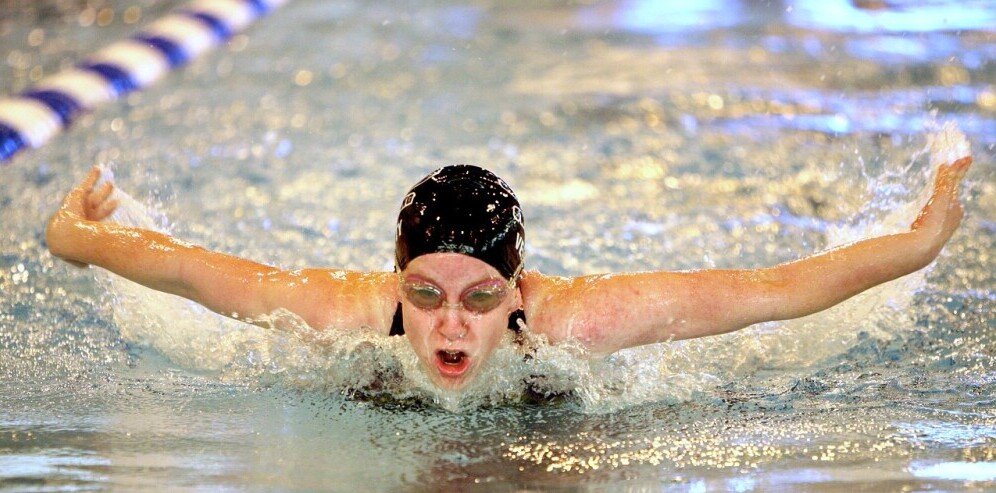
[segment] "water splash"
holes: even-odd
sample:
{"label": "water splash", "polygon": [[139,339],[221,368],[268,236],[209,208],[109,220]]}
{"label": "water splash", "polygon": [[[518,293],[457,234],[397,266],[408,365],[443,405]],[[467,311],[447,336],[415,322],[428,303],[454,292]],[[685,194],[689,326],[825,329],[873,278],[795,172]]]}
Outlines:
{"label": "water splash", "polygon": [[[623,351],[604,359],[592,359],[577,341],[553,345],[523,326],[523,344],[514,344],[510,334],[469,388],[457,394],[435,389],[405,338],[384,336],[365,328],[315,331],[290,312],[278,311],[256,326],[224,318],[186,300],[155,292],[110,274],[102,277],[112,294],[114,320],[125,340],[149,345],[179,365],[193,369],[219,372],[224,379],[268,385],[272,383],[367,398],[430,403],[452,411],[517,401],[525,394],[544,397],[571,396],[588,412],[607,412],[648,402],[685,402],[703,395],[716,395],[717,388],[760,370],[779,369],[786,379],[854,346],[860,338],[889,338],[898,327],[910,326],[908,311],[917,291],[926,284],[924,271],[872,289],[822,313],[796,320],[764,324],[723,336],[644,346]],[[841,224],[828,229],[828,244],[834,245],[895,231],[911,223],[923,199],[910,200],[908,195],[894,194],[886,197],[892,207],[885,215],[855,225]],[[927,140],[932,163],[967,154],[967,143],[955,126],[948,125]],[[119,190],[117,198],[122,203],[112,220],[157,229],[146,207]],[[909,177],[913,164],[895,172],[886,172],[871,181],[918,181]]]}

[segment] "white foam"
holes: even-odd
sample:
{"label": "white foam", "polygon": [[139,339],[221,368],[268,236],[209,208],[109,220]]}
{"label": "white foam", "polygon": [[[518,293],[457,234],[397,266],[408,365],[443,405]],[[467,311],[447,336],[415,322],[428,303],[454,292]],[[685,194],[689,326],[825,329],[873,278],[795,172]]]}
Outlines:
{"label": "white foam", "polygon": [[930,156],[930,162],[932,169],[943,164],[951,164],[960,159],[971,155],[969,142],[963,133],[958,128],[955,122],[950,121],[945,123],[939,131],[927,135],[927,150]]}
{"label": "white foam", "polygon": [[[289,313],[275,313],[272,325],[290,328],[284,331],[268,330],[223,318],[183,300],[156,293],[117,280],[111,281],[117,300],[114,317],[126,338],[147,343],[178,363],[192,368],[224,370],[230,378],[275,380],[284,384],[331,392],[379,392],[399,399],[420,398],[452,411],[515,400],[527,386],[540,395],[572,394],[587,412],[605,412],[649,402],[682,402],[718,392],[717,388],[763,369],[779,369],[779,378],[789,378],[853,347],[862,333],[873,338],[895,337],[894,327],[909,327],[907,319],[916,291],[926,283],[923,271],[872,289],[824,312],[792,321],[767,323],[722,336],[644,346],[623,351],[604,359],[591,359],[577,340],[553,345],[524,326],[525,350],[512,342],[510,333],[469,389],[459,394],[437,390],[423,371],[406,337],[386,337],[364,327],[316,332]],[[863,224],[829,230],[829,244],[852,241],[908,225],[921,205],[917,198],[909,196],[900,207]],[[122,205],[113,218],[133,224],[152,224],[151,218],[140,204],[121,194]],[[956,133],[944,130],[941,148],[964,148]],[[914,183],[918,178],[905,169],[893,174]]]}

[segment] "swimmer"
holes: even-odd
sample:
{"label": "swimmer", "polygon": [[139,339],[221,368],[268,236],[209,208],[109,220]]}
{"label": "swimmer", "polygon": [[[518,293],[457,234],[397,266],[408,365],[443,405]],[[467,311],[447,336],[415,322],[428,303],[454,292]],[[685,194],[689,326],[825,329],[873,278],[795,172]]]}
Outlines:
{"label": "swimmer", "polygon": [[281,308],[294,313],[317,331],[366,326],[388,336],[403,336],[409,340],[425,372],[440,389],[459,390],[472,381],[502,342],[505,331],[527,329],[554,344],[575,338],[595,357],[641,345],[727,333],[761,322],[796,318],[824,310],[874,286],[921,269],[932,262],[958,227],[963,215],[958,186],[973,160],[966,153],[938,167],[932,195],[906,232],[863,240],[787,263],[759,269],[626,273],[559,278],[524,268],[525,228],[519,202],[506,182],[485,169],[469,165],[443,166],[417,183],[403,199],[396,230],[395,272],[362,272],[327,269],[285,270],[195,246],[161,233],[103,221],[116,207],[113,183],[96,186],[101,172],[97,167],[69,194],[47,226],[47,245],[53,255],[79,266],[95,265],[153,289],[188,298],[220,314],[265,326],[266,316]]}

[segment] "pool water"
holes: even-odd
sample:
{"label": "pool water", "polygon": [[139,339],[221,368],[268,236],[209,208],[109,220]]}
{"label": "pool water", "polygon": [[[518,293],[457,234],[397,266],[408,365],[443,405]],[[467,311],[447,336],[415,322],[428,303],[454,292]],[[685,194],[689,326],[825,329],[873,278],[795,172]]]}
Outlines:
{"label": "pool water", "polygon": [[[552,4],[295,0],[160,83],[81,117],[66,133],[0,167],[0,491],[157,490],[514,491],[807,491],[984,490],[996,487],[996,334],[993,254],[996,243],[996,37],[996,10],[986,2],[697,2],[684,7],[639,0],[563,6]],[[914,218],[930,180],[927,136],[945,122],[954,122],[970,140],[976,163],[967,178],[965,221],[937,262],[926,270],[877,288],[818,315],[713,338],[641,347],[592,362],[575,345],[540,346],[532,360],[507,347],[473,390],[463,396],[439,395],[427,385],[405,343],[353,330],[316,337],[305,327],[279,333],[223,319],[184,301],[145,290],[95,269],[79,270],[52,258],[44,246],[44,225],[64,195],[96,163],[111,168],[126,199],[115,220],[162,229],[198,244],[288,268],[331,266],[362,270],[392,269],[394,218],[402,196],[413,181],[439,165],[467,162],[491,167],[517,190],[527,218],[527,267],[558,275],[770,265],[874,234],[898,231]],[[182,4],[150,1],[0,3],[1,81],[10,95]],[[522,399],[524,379],[558,398]]]}

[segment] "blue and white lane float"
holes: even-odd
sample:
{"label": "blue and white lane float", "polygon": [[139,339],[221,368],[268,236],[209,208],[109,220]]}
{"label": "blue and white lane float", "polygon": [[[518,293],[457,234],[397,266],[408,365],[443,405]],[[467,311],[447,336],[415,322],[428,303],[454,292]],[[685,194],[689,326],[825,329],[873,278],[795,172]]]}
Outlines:
{"label": "blue and white lane float", "polygon": [[74,67],[44,79],[20,94],[0,99],[0,164],[5,164],[22,149],[40,147],[60,131],[66,128],[82,113],[153,83],[171,70],[183,65],[223,42],[287,0],[195,0],[149,25],[134,35],[105,47]]}

